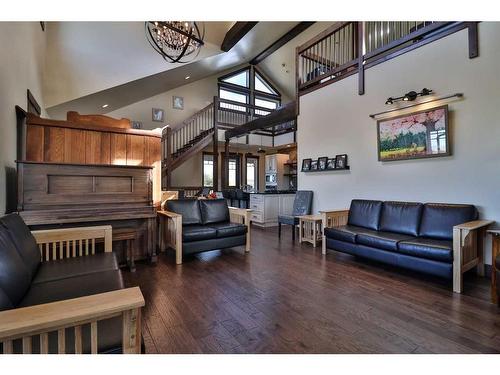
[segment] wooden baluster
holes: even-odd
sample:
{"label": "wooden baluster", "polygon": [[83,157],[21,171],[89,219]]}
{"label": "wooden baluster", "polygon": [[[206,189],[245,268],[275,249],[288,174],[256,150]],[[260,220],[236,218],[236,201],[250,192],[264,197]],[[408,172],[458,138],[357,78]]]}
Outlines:
{"label": "wooden baluster", "polygon": [[82,354],[82,327],[79,325],[74,327],[74,335],[75,343],[74,341],[75,347],[75,354]]}
{"label": "wooden baluster", "polygon": [[37,246],[39,246],[40,256],[40,260],[42,261],[44,260],[44,256],[43,243],[41,243]]}
{"label": "wooden baluster", "polygon": [[32,338],[31,336],[27,336],[22,338],[22,344],[23,354],[32,354]]}
{"label": "wooden baluster", "polygon": [[12,340],[5,340],[7,341],[3,341],[3,353],[6,354],[13,354],[13,344]]}
{"label": "wooden baluster", "polygon": [[73,240],[72,253],[72,257],[76,257],[76,252],[77,240]]}
{"label": "wooden baluster", "polygon": [[59,259],[63,259],[64,255],[63,250],[63,242],[61,241],[59,241]]}
{"label": "wooden baluster", "polygon": [[48,345],[48,333],[41,333],[40,336],[40,353],[43,354],[48,354],[49,350]]}
{"label": "wooden baluster", "polygon": [[94,255],[95,253],[95,240],[96,239],[92,238],[91,247],[91,254]]}
{"label": "wooden baluster", "polygon": [[85,242],[85,255],[88,256],[89,254],[89,239],[86,239]]}
{"label": "wooden baluster", "polygon": [[91,321],[91,354],[97,354],[98,352],[98,336],[97,325],[97,321],[93,321],[92,323]]}
{"label": "wooden baluster", "polygon": [[69,240],[67,241],[66,242],[66,258],[69,258],[70,256],[70,251],[71,241]]}
{"label": "wooden baluster", "polygon": [[65,354],[66,352],[66,343],[65,334],[65,330],[64,328],[58,330],[58,354]]}
{"label": "wooden baluster", "polygon": [[83,254],[83,241],[81,238],[79,241],[79,249],[78,256],[82,256]]}
{"label": "wooden baluster", "polygon": [[52,260],[56,260],[57,259],[56,246],[56,242],[52,242]]}

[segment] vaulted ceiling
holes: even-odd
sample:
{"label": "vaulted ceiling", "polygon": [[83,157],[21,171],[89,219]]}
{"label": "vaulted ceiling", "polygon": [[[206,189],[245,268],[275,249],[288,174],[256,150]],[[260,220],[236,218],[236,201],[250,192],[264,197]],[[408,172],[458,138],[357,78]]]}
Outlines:
{"label": "vaulted ceiling", "polygon": [[[53,22],[47,26],[47,56],[44,92],[48,115],[55,118],[64,118],[67,111],[76,110],[82,113],[106,113],[186,84],[186,76],[192,82],[248,62],[274,42],[296,26],[298,22],[259,22],[253,27],[227,52],[221,51],[221,43],[235,22],[205,22],[206,32],[205,45],[196,60],[188,64],[177,64],[167,63],[150,46],[146,40],[144,30],[144,22],[111,22],[101,23],[79,22]],[[267,74],[273,78],[268,66],[264,65]],[[103,103],[109,104],[107,108],[102,108]],[[286,59],[290,60],[288,52]]]}

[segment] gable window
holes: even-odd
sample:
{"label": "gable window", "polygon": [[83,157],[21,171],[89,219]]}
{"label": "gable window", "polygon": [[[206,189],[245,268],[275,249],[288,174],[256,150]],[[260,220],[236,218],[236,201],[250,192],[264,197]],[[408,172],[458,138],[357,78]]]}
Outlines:
{"label": "gable window", "polygon": [[[281,105],[281,95],[277,89],[253,66],[249,66],[221,77],[218,79],[219,93],[219,97],[221,100],[220,107],[243,112],[250,112],[249,106],[239,106],[233,103],[223,102],[226,100],[247,104],[251,106],[256,106],[266,108],[273,110]],[[255,115],[261,116],[269,114],[271,112],[260,109],[255,109]]]}

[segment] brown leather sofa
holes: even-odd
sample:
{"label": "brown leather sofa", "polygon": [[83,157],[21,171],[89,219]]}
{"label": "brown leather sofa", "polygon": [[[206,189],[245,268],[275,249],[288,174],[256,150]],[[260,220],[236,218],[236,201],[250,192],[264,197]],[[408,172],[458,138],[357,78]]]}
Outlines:
{"label": "brown leather sofa", "polygon": [[[31,232],[19,215],[13,214],[0,218],[0,352],[9,353],[76,353],[106,353],[139,352],[141,347],[140,325],[137,321],[140,317],[140,307],[145,304],[139,288],[125,288],[115,255],[111,250],[111,227],[105,226]],[[133,343],[123,343],[128,326],[125,318],[134,323]],[[100,237],[104,239],[104,252],[99,252],[96,244]],[[35,329],[42,323],[34,321],[42,318],[46,332]],[[88,311],[77,308],[80,304],[88,307]]]}

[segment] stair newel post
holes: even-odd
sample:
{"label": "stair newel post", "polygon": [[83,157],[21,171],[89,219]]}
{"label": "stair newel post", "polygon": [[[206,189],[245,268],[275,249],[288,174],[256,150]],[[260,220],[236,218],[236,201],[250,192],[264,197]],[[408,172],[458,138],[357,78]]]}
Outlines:
{"label": "stair newel post", "polygon": [[171,173],[172,151],[172,131],[171,127],[167,125],[166,130],[166,151],[165,149],[166,155],[165,154],[166,164],[166,188],[169,189],[171,185]]}
{"label": "stair newel post", "polygon": [[219,104],[217,96],[214,96],[213,105],[213,112],[212,110],[213,118],[213,126],[214,130],[213,137],[213,187],[214,191],[219,191],[219,187],[218,168],[219,162],[218,139],[218,110]]}

